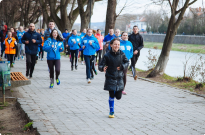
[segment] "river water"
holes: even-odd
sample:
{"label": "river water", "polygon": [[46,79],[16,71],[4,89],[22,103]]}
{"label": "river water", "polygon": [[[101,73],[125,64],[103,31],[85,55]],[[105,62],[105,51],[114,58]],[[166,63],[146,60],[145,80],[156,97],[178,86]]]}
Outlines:
{"label": "river water", "polygon": [[[191,53],[175,51],[171,51],[170,54],[169,59],[165,72],[167,74],[174,77],[182,77],[184,73],[184,66],[183,62],[186,62],[185,55],[187,59],[190,58],[187,65],[189,66],[196,62],[197,58],[198,60],[200,56],[199,55],[195,53]],[[162,50],[151,49],[147,48],[143,48],[140,52],[140,56],[136,65],[136,68],[143,69],[141,70],[146,70],[148,69],[146,65],[144,63],[148,61],[147,55],[148,57],[148,51],[151,50],[154,54],[158,54],[158,56],[160,55],[161,51]],[[204,58],[205,58],[205,54],[199,54]],[[199,81],[200,77],[193,79]]]}

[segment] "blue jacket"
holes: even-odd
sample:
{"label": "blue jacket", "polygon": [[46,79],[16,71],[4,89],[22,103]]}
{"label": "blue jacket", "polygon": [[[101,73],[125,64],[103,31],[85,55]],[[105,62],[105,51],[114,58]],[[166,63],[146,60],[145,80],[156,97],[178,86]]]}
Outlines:
{"label": "blue jacket", "polygon": [[[93,35],[91,36],[86,35],[86,37],[84,37],[81,41],[81,47],[85,46],[85,48],[83,52],[84,55],[95,55],[96,51],[96,49],[98,49],[100,47],[98,42],[97,37],[96,39]],[[91,40],[92,44],[91,46],[89,42],[90,42]]]}
{"label": "blue jacket", "polygon": [[115,37],[114,33],[112,36],[109,34],[105,36],[103,42],[107,42],[111,41],[111,39],[115,38]]}
{"label": "blue jacket", "polygon": [[[64,32],[62,35],[63,35],[63,39],[64,37],[65,39],[71,34],[69,33]],[[64,41],[65,43],[65,40]]]}
{"label": "blue jacket", "polygon": [[[24,34],[21,40],[23,44],[24,42],[25,46],[25,53],[33,55],[36,55],[38,52],[38,45],[42,43],[42,39],[40,34],[35,31],[31,31],[29,30],[28,32],[24,33]],[[36,41],[36,43],[34,43],[33,44],[32,39],[35,39]],[[25,44],[25,40],[26,42],[28,39],[29,43],[30,44]]]}
{"label": "blue jacket", "polygon": [[126,41],[122,40],[120,42],[120,50],[124,52],[128,60],[132,58],[133,56],[133,46],[131,42],[130,41]]}
{"label": "blue jacket", "polygon": [[83,33],[83,31],[80,36],[81,39],[83,39],[86,34],[87,33]]}
{"label": "blue jacket", "polygon": [[[119,36],[114,36],[110,41],[114,39],[115,38],[117,38],[121,40],[121,35]],[[108,49],[111,50],[111,47],[109,43]]]}
{"label": "blue jacket", "polygon": [[[61,56],[60,57],[60,52],[63,52],[64,48],[64,46],[63,41],[58,41],[54,39],[50,38],[48,38],[44,43],[43,50],[47,52],[47,60],[59,60]],[[51,46],[54,45],[54,47]]]}
{"label": "blue jacket", "polygon": [[[79,46],[81,46],[77,44],[81,43],[81,39],[80,36],[76,35],[72,35],[69,39],[68,42],[69,47],[70,45],[70,50],[76,50],[80,48]],[[73,43],[76,42],[75,44]]]}
{"label": "blue jacket", "polygon": [[18,31],[17,34],[18,39],[20,44],[23,42],[21,41],[23,34],[24,36],[25,31],[22,32]]}

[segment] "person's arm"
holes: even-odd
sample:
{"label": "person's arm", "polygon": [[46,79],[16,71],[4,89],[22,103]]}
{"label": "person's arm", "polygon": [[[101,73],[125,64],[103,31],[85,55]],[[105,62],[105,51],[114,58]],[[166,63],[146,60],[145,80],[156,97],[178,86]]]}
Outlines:
{"label": "person's arm", "polygon": [[138,51],[138,52],[144,47],[144,43],[143,38],[140,34],[139,37],[140,35],[140,43],[137,49]]}
{"label": "person's arm", "polygon": [[69,38],[68,43],[69,46],[73,46],[74,45],[74,41],[73,43],[72,38]]}
{"label": "person's arm", "polygon": [[120,70],[126,70],[127,69],[129,65],[129,61],[125,55],[124,52],[121,57],[124,58],[122,60],[122,64],[120,68]]}
{"label": "person's arm", "polygon": [[61,45],[59,49],[59,52],[63,52],[64,49],[64,45],[62,40],[60,44],[61,44]]}
{"label": "person's arm", "polygon": [[50,52],[52,48],[52,44],[51,46],[52,42],[50,40],[46,40],[44,43],[43,50],[47,52]]}
{"label": "person's arm", "polygon": [[98,69],[99,71],[104,72],[104,68],[106,67],[107,61],[107,55],[104,55],[101,62],[100,63]]}
{"label": "person's arm", "polygon": [[13,49],[16,49],[17,48],[17,44],[18,44],[16,40],[14,43],[14,45]]}
{"label": "person's arm", "polygon": [[42,39],[40,34],[38,34],[37,37],[36,44],[39,44],[37,45],[42,44]]}
{"label": "person's arm", "polygon": [[92,44],[91,46],[96,49],[100,48],[99,43],[97,39],[97,37]]}
{"label": "person's arm", "polygon": [[130,51],[130,55],[131,53],[130,58],[134,57],[133,56],[133,46],[131,42],[130,43],[131,48]]}

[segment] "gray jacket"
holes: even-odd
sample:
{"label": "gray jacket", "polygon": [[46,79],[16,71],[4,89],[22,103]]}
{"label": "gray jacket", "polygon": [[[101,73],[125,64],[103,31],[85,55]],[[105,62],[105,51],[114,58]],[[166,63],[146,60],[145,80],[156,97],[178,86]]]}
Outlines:
{"label": "gray jacket", "polygon": [[[44,41],[45,41],[49,38],[50,34],[49,28],[45,30],[44,37]],[[63,38],[61,31],[59,29],[55,27],[56,28],[53,28],[57,30],[60,37]]]}

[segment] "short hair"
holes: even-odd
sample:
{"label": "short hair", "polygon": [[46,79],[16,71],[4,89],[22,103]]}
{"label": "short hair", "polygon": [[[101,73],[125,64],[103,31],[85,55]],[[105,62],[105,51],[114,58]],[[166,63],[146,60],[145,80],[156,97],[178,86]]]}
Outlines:
{"label": "short hair", "polygon": [[73,29],[72,32],[73,32],[77,29]]}
{"label": "short hair", "polygon": [[115,30],[113,28],[109,28],[110,31],[110,29]]}
{"label": "short hair", "polygon": [[68,31],[68,29],[65,29],[65,31]]}
{"label": "short hair", "polygon": [[120,31],[120,29],[116,29],[115,31]]}
{"label": "short hair", "polygon": [[49,23],[53,22],[54,23],[55,23],[54,20],[50,20]]}
{"label": "short hair", "polygon": [[11,30],[10,32],[9,30],[7,34],[11,33],[12,34]]}
{"label": "short hair", "polygon": [[139,28],[137,27],[139,26],[135,25],[134,24],[133,29],[136,27]]}
{"label": "short hair", "polygon": [[118,38],[113,38],[115,39],[111,40],[110,44],[112,45],[114,42],[115,41],[119,41],[120,43],[120,39]]}
{"label": "short hair", "polygon": [[124,30],[121,34],[121,36],[125,33],[129,34],[127,33],[129,32],[124,32]]}

